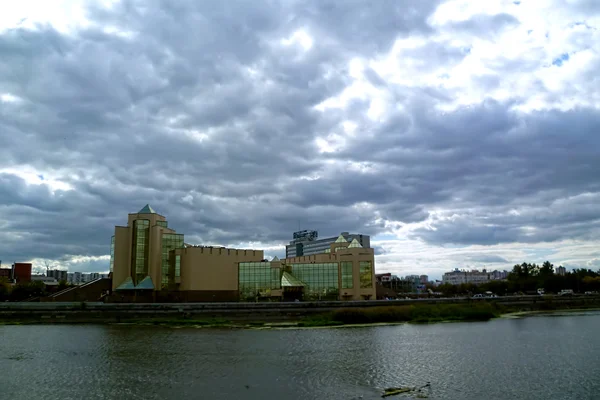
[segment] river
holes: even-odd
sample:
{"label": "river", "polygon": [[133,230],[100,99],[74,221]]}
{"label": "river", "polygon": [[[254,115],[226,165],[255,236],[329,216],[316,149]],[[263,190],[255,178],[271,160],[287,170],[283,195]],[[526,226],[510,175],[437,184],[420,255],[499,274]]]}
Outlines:
{"label": "river", "polygon": [[[529,317],[520,319],[501,319],[478,323],[449,323],[425,325],[404,325],[333,329],[278,330],[220,330],[112,325],[26,325],[0,326],[0,398],[16,400],[53,399],[210,399],[303,399],[378,399],[384,387],[403,385],[417,386],[431,381],[431,387],[424,392],[432,399],[600,399],[600,312],[584,312],[577,314]],[[391,399],[412,398],[402,395]]]}

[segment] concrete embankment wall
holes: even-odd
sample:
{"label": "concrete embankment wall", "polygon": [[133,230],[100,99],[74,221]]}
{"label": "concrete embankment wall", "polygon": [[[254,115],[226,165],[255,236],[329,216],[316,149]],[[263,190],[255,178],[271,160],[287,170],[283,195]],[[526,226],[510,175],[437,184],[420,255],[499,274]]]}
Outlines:
{"label": "concrete embankment wall", "polygon": [[0,303],[0,321],[79,322],[125,322],[129,320],[153,318],[175,318],[186,317],[198,319],[220,318],[235,321],[276,321],[297,320],[307,316],[343,308],[356,307],[399,306],[427,304],[469,304],[485,302],[501,304],[523,310],[539,310],[555,308],[579,308],[600,307],[600,296],[551,297],[526,296],[486,299],[456,298],[432,299],[415,299],[383,301],[319,302],[305,302],[225,303],[129,303],[125,304],[113,303],[85,302]]}

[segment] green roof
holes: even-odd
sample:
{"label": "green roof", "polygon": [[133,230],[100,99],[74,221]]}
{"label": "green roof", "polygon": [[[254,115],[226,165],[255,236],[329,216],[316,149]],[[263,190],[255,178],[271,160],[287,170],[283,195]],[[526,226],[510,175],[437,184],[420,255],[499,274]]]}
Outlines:
{"label": "green roof", "polygon": [[129,277],[114,290],[134,290],[135,288],[133,281],[131,277]]}
{"label": "green roof", "polygon": [[152,280],[149,276],[146,276],[143,280],[139,282],[139,284],[135,287],[136,291],[137,289],[144,290],[151,290],[155,289]]}
{"label": "green roof", "polygon": [[336,240],[335,243],[347,243],[347,240],[343,237],[344,236],[340,234]]}
{"label": "green roof", "polygon": [[348,247],[349,248],[362,248],[362,247],[359,242],[358,242],[356,238],[354,238]]}
{"label": "green roof", "polygon": [[140,214],[156,214],[155,210],[148,204],[147,204],[137,213]]}
{"label": "green roof", "polygon": [[298,279],[288,272],[284,271],[281,280],[281,286],[284,287],[302,287],[306,286],[303,282]]}

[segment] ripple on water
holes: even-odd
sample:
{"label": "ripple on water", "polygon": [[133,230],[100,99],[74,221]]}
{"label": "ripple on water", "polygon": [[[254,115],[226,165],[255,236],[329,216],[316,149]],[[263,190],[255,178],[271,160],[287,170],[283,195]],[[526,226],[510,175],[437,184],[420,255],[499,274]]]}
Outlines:
{"label": "ripple on water", "polygon": [[55,398],[66,399],[261,399],[269,398],[302,399],[378,399],[384,387],[403,385],[419,386],[431,381],[431,399],[518,399],[591,398],[599,392],[600,358],[600,315],[583,317],[536,318],[467,324],[407,325],[351,329],[258,331],[222,331],[187,329],[158,329],[150,327],[64,326],[0,326],[0,360],[3,370],[0,380],[4,396],[13,400]]}

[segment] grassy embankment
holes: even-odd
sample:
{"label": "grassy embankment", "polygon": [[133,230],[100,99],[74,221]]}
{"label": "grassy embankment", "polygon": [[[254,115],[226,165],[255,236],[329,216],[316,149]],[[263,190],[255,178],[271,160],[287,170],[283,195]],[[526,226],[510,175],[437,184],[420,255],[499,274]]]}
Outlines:
{"label": "grassy embankment", "polygon": [[384,306],[357,308],[341,308],[333,311],[320,314],[312,315],[282,323],[267,323],[263,321],[232,321],[222,318],[199,318],[193,315],[161,316],[146,318],[116,318],[89,320],[84,318],[78,320],[66,319],[24,319],[0,320],[0,324],[78,323],[120,323],[140,325],[153,325],[177,327],[238,328],[252,328],[297,327],[318,327],[352,325],[396,323],[428,323],[450,321],[485,321],[511,313],[576,309],[589,308],[600,309],[600,301],[596,301],[585,304],[570,305],[554,302],[550,298],[540,302],[532,303],[531,307],[508,307],[501,304],[489,302],[473,302],[465,304],[426,304],[395,306]]}
{"label": "grassy embankment", "polygon": [[386,323],[426,323],[458,321],[486,321],[510,313],[540,311],[551,311],[588,308],[599,309],[600,303],[578,306],[576,308],[547,300],[538,304],[535,309],[515,307],[508,307],[502,304],[482,302],[463,304],[411,305],[403,306],[387,306],[367,308],[344,308],[328,313],[306,318],[297,325],[307,327]]}
{"label": "grassy embankment", "polygon": [[408,322],[413,323],[426,323],[448,321],[485,321],[501,315],[500,310],[488,303],[462,305],[458,304],[423,305],[389,306],[362,308],[344,308],[327,313],[307,318],[300,322],[298,326],[327,326],[361,324],[390,323]]}
{"label": "grassy embankment", "polygon": [[[284,323],[244,322],[238,322],[221,319],[202,320],[188,319],[156,319],[144,321],[130,321],[137,324],[148,324],[170,326],[218,327],[225,328],[262,328],[285,327],[317,327],[399,323],[427,323],[461,321],[486,321],[509,313],[528,312],[534,311],[528,308],[508,307],[500,304],[483,302],[465,304],[432,304],[397,306],[389,306],[357,308],[344,308],[321,314],[306,317],[298,321]],[[537,311],[546,311],[565,310],[571,308],[548,300],[538,304]],[[600,303],[586,308],[600,308]],[[578,310],[586,307],[577,307]]]}

